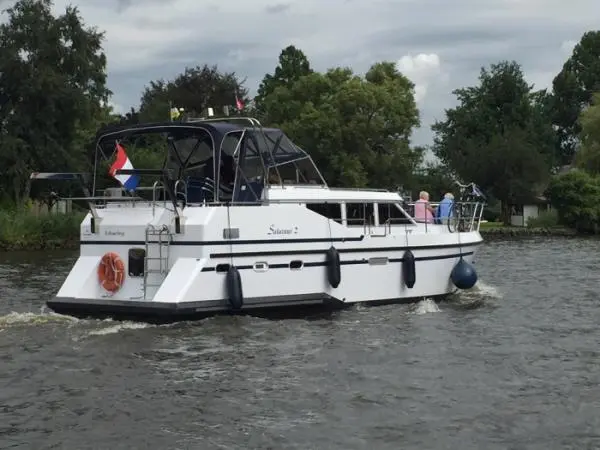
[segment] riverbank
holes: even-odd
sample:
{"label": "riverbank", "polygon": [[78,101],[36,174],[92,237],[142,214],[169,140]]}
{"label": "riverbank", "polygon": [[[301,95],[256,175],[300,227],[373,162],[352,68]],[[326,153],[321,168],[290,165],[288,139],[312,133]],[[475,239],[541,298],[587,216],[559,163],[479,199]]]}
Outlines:
{"label": "riverbank", "polygon": [[562,237],[573,236],[578,236],[577,232],[571,229],[556,226],[552,227],[523,227],[503,226],[502,224],[488,223],[481,223],[480,232],[483,237],[487,239],[492,238],[521,237],[546,236]]}
{"label": "riverbank", "polygon": [[0,251],[31,250],[62,249],[76,249],[79,245],[80,225],[85,213],[59,214],[53,214],[37,216],[25,211],[0,211]]}

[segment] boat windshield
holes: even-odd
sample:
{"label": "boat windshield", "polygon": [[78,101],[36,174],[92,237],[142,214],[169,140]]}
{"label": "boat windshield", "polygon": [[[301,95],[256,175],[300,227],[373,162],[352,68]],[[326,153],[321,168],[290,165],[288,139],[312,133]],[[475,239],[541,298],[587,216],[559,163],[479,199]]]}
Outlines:
{"label": "boat windshield", "polygon": [[292,141],[280,129],[265,128],[261,130],[253,130],[247,145],[250,158],[247,164],[250,172],[261,162],[267,174],[267,184],[326,184],[309,155]]}

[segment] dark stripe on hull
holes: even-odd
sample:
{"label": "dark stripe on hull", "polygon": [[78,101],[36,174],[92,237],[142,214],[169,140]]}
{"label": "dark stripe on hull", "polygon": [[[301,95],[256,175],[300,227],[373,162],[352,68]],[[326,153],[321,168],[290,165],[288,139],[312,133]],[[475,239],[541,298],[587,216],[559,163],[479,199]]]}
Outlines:
{"label": "dark stripe on hull", "polygon": [[[126,301],[91,299],[55,298],[47,302],[47,306],[56,313],[81,318],[93,318],[98,319],[111,318],[115,320],[131,320],[157,324],[161,324],[195,320],[218,315],[249,315],[257,317],[277,319],[321,317],[332,312],[352,307],[358,303],[346,303],[327,294],[314,294],[260,298],[247,298],[242,309],[235,312],[228,309],[227,302],[223,300],[196,302],[187,302],[183,304],[163,303],[148,301]],[[395,303],[402,304],[420,302],[424,297],[413,297],[411,298],[383,299],[363,303],[370,306]],[[429,297],[437,301],[446,298],[450,293],[437,296]]]}
{"label": "dark stripe on hull", "polygon": [[[483,240],[475,242],[431,245],[411,246],[382,247],[354,248],[339,248],[338,252],[343,253],[378,252],[414,250],[432,250],[478,246],[482,244]],[[243,241],[199,241],[171,242],[170,246],[211,246],[236,244],[251,245],[306,243],[333,242],[329,239],[319,240],[315,239],[302,241],[289,239],[291,240]],[[212,253],[210,258],[250,257],[259,256],[274,256],[297,255],[320,254],[326,253],[327,249],[307,249],[303,250],[279,250],[269,251]],[[79,245],[110,245],[145,246],[145,241],[81,241]],[[351,238],[341,238],[334,242],[346,242],[351,241]],[[353,238],[353,241],[362,240],[362,238]]]}
{"label": "dark stripe on hull", "polygon": [[[345,242],[358,242],[363,241],[364,235],[357,237],[318,238],[301,238],[250,240],[229,240],[207,241],[172,241],[169,245],[176,246],[210,246],[233,245],[245,245],[284,244],[314,243]],[[93,240],[81,240],[79,245],[145,245],[145,241]]]}
{"label": "dark stripe on hull", "polygon": [[[465,252],[447,255],[442,255],[419,257],[415,257],[415,261],[430,261],[457,258],[461,256],[469,256],[474,254],[474,250],[469,252]],[[340,261],[340,265],[350,265],[369,264],[369,260],[365,258],[361,259]],[[327,265],[326,261],[311,262],[304,262],[302,267],[323,267]],[[269,269],[289,269],[289,263],[278,263],[270,264],[267,262]],[[243,265],[245,264],[237,265],[234,261],[234,266],[239,270],[244,270],[253,269],[255,265]],[[400,263],[404,261],[404,258],[388,258],[388,264],[392,263]],[[209,272],[217,270],[215,265],[214,267],[204,267],[201,272]],[[385,266],[387,264],[383,264],[380,266]]]}

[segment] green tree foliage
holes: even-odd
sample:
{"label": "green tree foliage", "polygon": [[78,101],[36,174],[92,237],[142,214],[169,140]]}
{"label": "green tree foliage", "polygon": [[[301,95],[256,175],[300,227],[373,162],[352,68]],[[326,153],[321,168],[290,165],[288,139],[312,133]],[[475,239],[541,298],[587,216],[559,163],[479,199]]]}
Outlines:
{"label": "green tree foliage", "polygon": [[533,92],[524,79],[520,66],[515,62],[505,62],[490,66],[488,70],[482,68],[478,86],[464,88],[453,91],[459,101],[459,106],[446,111],[446,120],[434,124],[432,128],[435,134],[433,152],[442,162],[458,174],[464,181],[473,181],[503,203],[503,220],[509,221],[509,204],[531,195],[536,195],[549,176],[549,169],[554,165],[556,144],[555,135],[551,127],[548,108],[548,95],[543,91]]}
{"label": "green tree foliage", "polygon": [[452,192],[456,195],[453,191],[456,186],[454,182],[455,177],[451,170],[447,167],[438,163],[428,162],[421,168],[417,169],[414,173],[413,179],[411,181],[411,194],[413,198],[418,198],[418,193],[423,190],[429,192],[432,202],[440,201],[445,193]]}
{"label": "green tree foliage", "polygon": [[569,164],[572,160],[577,148],[579,135],[582,130],[578,120],[581,113],[591,102],[593,93],[600,90],[600,31],[589,31],[584,33],[580,41],[575,47],[572,54],[564,64],[562,70],[553,80],[553,91],[554,95],[553,108],[554,112],[553,123],[557,126],[562,154],[561,164]]}
{"label": "green tree foliage", "polygon": [[344,186],[367,186],[394,188],[405,183],[422,159],[422,152],[409,148],[409,138],[413,128],[419,124],[418,112],[413,95],[413,84],[397,71],[393,63],[384,62],[373,65],[363,79],[346,68],[331,69],[324,73],[312,73],[300,77],[288,86],[278,86],[264,100],[265,121],[280,127],[301,147],[310,153],[329,184]]}
{"label": "green tree foliage", "polygon": [[600,175],[600,93],[596,93],[593,98],[592,105],[583,111],[580,117],[581,131],[580,135],[581,147],[575,158],[575,165],[595,175]]}
{"label": "green tree foliage", "polygon": [[5,172],[0,184],[5,195],[20,203],[29,195],[28,177],[32,171],[52,171],[77,170],[88,162],[85,149],[81,144],[87,139],[89,129],[95,126],[110,93],[106,87],[106,59],[101,46],[103,34],[85,26],[76,8],[68,7],[62,15],[54,17],[51,10],[52,4],[50,0],[21,0],[6,11],[8,20],[0,26],[0,166]]}
{"label": "green tree foliage", "polygon": [[557,210],[560,223],[581,232],[591,232],[596,233],[599,231],[600,217],[600,178],[580,170],[573,170],[553,178],[548,188],[547,193],[551,201],[552,206]]}
{"label": "green tree foliage", "polygon": [[247,91],[243,86],[244,80],[240,81],[235,73],[221,73],[216,66],[203,65],[192,68],[186,68],[184,72],[171,81],[159,80],[150,82],[150,85],[146,87],[141,98],[139,117],[140,121],[169,121],[170,101],[174,107],[183,108],[187,116],[197,117],[206,114],[207,107],[212,107],[216,115],[222,115],[222,108],[228,105],[233,113],[235,106],[235,93],[245,104],[248,100]]}
{"label": "green tree foliage", "polygon": [[275,70],[273,75],[267,73],[258,88],[257,95],[254,99],[254,106],[257,115],[262,116],[265,112],[265,98],[274,92],[277,87],[290,87],[303,76],[313,73],[308,59],[304,53],[292,45],[290,45],[281,51],[279,58],[279,63]]}

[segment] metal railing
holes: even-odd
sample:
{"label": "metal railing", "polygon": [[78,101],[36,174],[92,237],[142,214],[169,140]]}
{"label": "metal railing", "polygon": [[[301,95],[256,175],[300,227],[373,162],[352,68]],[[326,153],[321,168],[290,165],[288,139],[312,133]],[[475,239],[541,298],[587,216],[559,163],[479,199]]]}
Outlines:
{"label": "metal railing", "polygon": [[[407,203],[408,206],[413,208],[412,215],[417,223],[425,225],[425,230],[427,231],[428,226],[437,225],[447,225],[449,232],[464,232],[479,231],[485,204],[484,202],[470,201],[461,202],[455,200],[450,207],[450,213],[448,217],[438,218],[433,212],[433,218],[419,217],[415,216],[414,211],[414,206],[416,202]],[[440,202],[426,202],[425,207],[439,208]]]}
{"label": "metal railing", "polygon": [[[415,230],[419,225],[423,225],[426,232],[433,231],[440,232],[440,226],[445,226],[449,232],[464,232],[479,231],[485,203],[480,201],[454,201],[450,209],[450,217],[436,218],[435,209],[439,207],[440,202],[427,202],[425,205],[434,209],[433,218],[419,217],[415,216],[414,207],[417,202],[393,202],[373,199],[373,201],[360,200],[355,203],[370,204],[376,207],[389,204],[395,206],[394,211],[407,217],[391,217],[381,220],[380,215],[386,216],[390,215],[390,209],[384,214],[379,209],[377,225],[374,212],[363,211],[364,217],[342,217],[329,219],[349,227],[362,227],[364,235],[381,236],[386,236],[401,227],[405,228],[407,233]],[[86,200],[93,206],[100,209],[107,207],[108,203],[129,204],[133,207],[140,203],[152,208],[152,215],[155,216],[157,205],[170,210],[175,209],[174,213],[179,217],[179,208],[194,207],[255,206],[274,204],[298,204],[305,205],[313,203],[354,203],[350,200],[342,201],[335,200],[327,201],[319,199],[262,199],[251,201],[202,201],[202,203],[188,203],[188,186],[184,179],[179,179],[174,182],[175,207],[169,199],[167,188],[161,180],[156,180],[151,187],[138,187],[135,191],[146,192],[151,191],[150,199],[135,195],[121,195],[124,190],[118,195],[114,195],[120,188],[110,188],[104,191],[104,196],[72,198],[74,200]],[[379,189],[353,189],[358,191],[387,192]],[[328,188],[334,191],[338,189]]]}

